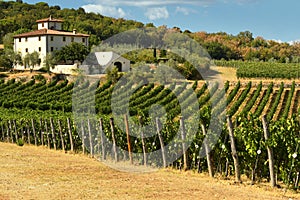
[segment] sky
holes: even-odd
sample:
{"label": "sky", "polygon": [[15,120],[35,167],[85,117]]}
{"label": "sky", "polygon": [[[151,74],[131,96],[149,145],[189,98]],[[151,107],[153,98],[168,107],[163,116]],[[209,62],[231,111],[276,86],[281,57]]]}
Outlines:
{"label": "sky", "polygon": [[[185,0],[100,0],[45,0],[50,6],[58,5],[62,8],[84,8],[86,12],[92,12],[99,13],[106,16],[135,20],[144,23],[153,23],[155,26],[166,25],[170,28],[177,26],[183,30],[189,30],[193,32],[204,31],[209,33],[224,32],[235,35],[242,31],[248,31],[252,32],[254,37],[260,36],[266,39],[287,42],[297,41],[300,40],[300,28],[298,20],[300,20],[300,0],[289,0],[285,1],[279,0]],[[23,0],[23,2],[34,4],[42,0]]]}

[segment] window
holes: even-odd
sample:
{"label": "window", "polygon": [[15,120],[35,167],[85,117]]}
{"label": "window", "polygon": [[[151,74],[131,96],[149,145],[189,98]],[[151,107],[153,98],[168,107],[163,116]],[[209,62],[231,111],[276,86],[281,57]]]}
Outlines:
{"label": "window", "polygon": [[19,38],[19,42],[21,42],[21,38]]}
{"label": "window", "polygon": [[41,52],[41,47],[39,47],[39,52]]}
{"label": "window", "polygon": [[25,42],[29,41],[28,40],[27,36],[25,39]]}
{"label": "window", "polygon": [[42,27],[44,27],[44,23],[42,23]]}
{"label": "window", "polygon": [[41,36],[39,36],[38,40],[41,41]]}
{"label": "window", "polygon": [[74,42],[74,37],[72,37],[71,40],[71,42]]}
{"label": "window", "polygon": [[53,36],[51,36],[50,39],[52,42],[54,40]]}
{"label": "window", "polygon": [[82,38],[82,42],[85,43],[85,38]]}
{"label": "window", "polygon": [[63,37],[63,42],[67,41],[66,40],[66,37]]}
{"label": "window", "polygon": [[52,48],[51,46],[51,52],[55,51],[54,50],[53,46]]}
{"label": "window", "polygon": [[28,53],[28,48],[25,49],[26,53]]}

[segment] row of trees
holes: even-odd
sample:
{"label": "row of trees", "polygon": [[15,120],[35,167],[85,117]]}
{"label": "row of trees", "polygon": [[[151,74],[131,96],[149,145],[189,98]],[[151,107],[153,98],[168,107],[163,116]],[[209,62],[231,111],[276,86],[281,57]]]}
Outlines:
{"label": "row of trees", "polygon": [[235,35],[233,35],[222,32],[217,33],[195,32],[197,33],[186,33],[193,38],[205,47],[206,47],[213,59],[238,60],[255,61],[277,62],[286,63],[300,63],[300,43],[296,42],[292,44],[286,43],[288,42],[283,43],[271,40],[267,40],[260,36],[256,37],[249,31],[245,31]]}

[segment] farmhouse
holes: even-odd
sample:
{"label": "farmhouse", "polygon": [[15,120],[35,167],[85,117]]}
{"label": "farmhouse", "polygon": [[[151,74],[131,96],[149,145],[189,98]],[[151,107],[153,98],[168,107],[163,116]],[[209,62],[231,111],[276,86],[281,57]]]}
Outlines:
{"label": "farmhouse", "polygon": [[109,67],[115,67],[117,68],[119,72],[126,72],[130,71],[130,61],[127,59],[114,52],[110,51],[108,52],[98,52],[90,53],[87,57],[83,64],[79,68],[87,74],[89,75],[100,74],[104,74]]}
{"label": "farmhouse", "polygon": [[21,53],[23,59],[26,54],[32,53],[36,51],[39,55],[39,63],[35,66],[26,66],[18,64],[13,68],[22,70],[28,68],[35,69],[39,69],[43,67],[45,58],[48,53],[52,53],[56,50],[60,50],[63,47],[73,42],[81,43],[88,46],[89,35],[85,34],[77,33],[75,29],[71,32],[63,31],[62,26],[63,20],[59,19],[52,18],[52,15],[48,18],[39,20],[36,21],[38,25],[38,30],[30,32],[17,35],[14,36],[14,51]]}

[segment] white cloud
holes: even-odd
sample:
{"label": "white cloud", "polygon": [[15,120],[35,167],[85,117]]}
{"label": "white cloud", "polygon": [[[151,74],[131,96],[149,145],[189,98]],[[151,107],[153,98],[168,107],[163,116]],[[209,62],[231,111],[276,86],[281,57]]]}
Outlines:
{"label": "white cloud", "polygon": [[190,9],[183,7],[177,6],[175,12],[177,13],[181,13],[185,15],[189,15],[191,11],[192,12],[195,12]]}
{"label": "white cloud", "polygon": [[140,1],[132,0],[90,0],[96,4],[108,5],[119,6],[123,5],[128,6],[143,7],[154,6],[173,5],[207,5],[212,3],[216,1],[214,0],[189,0],[185,1],[179,0],[138,0]]}
{"label": "white cloud", "polygon": [[169,13],[166,7],[157,7],[153,8],[148,8],[145,14],[146,17],[151,20],[163,19],[167,19],[169,17]]}
{"label": "white cloud", "polygon": [[272,41],[279,43],[284,43],[282,40],[274,39],[269,40]]}
{"label": "white cloud", "polygon": [[97,5],[90,4],[82,6],[84,8],[86,12],[92,12],[99,13],[103,15],[108,16],[119,18],[122,18],[126,16],[126,14],[122,8],[115,7],[111,6],[108,6],[99,4]]}

